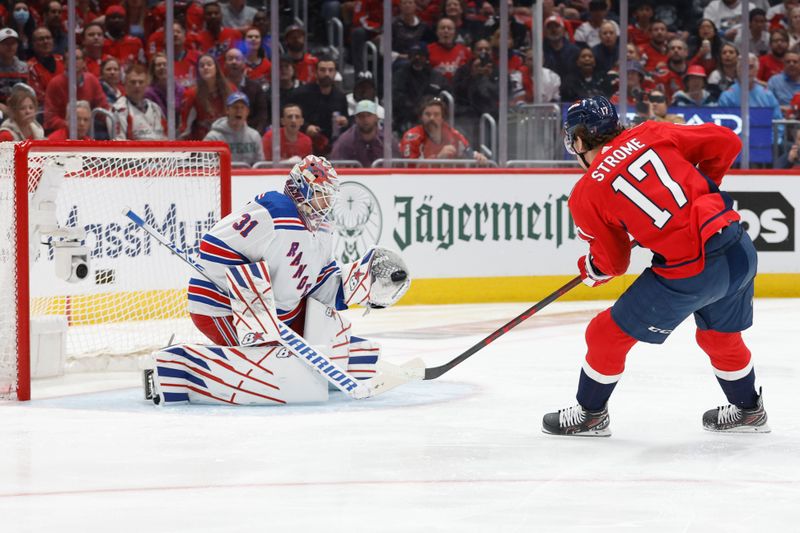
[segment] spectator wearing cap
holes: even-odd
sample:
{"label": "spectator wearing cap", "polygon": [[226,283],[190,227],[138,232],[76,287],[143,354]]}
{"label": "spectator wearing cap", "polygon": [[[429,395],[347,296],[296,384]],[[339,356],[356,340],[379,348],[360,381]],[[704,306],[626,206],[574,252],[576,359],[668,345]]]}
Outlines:
{"label": "spectator wearing cap", "polygon": [[33,39],[32,38],[33,32],[36,27],[36,20],[26,2],[17,1],[13,3],[13,10],[8,18],[8,28],[3,28],[14,31],[17,35],[18,43],[17,55],[20,60],[25,61],[31,57],[33,53],[32,48]]}
{"label": "spectator wearing cap", "polygon": [[447,110],[445,103],[437,97],[433,97],[426,100],[421,107],[420,114],[420,124],[405,132],[400,143],[401,156],[408,159],[460,159],[464,158],[473,159],[479,163],[486,163],[487,159],[484,155],[477,151],[473,150],[465,137],[446,122]]}
{"label": "spectator wearing cap", "polygon": [[450,90],[450,85],[447,79],[440,73],[432,69],[428,60],[428,50],[424,43],[419,43],[409,49],[409,62],[399,65],[393,77],[393,100],[394,124],[399,132],[409,128],[415,123],[418,116],[418,108],[425,97],[438,95],[444,90]]}
{"label": "spectator wearing cap", "polygon": [[800,51],[790,50],[785,53],[783,58],[784,64],[784,68],[783,72],[778,73],[769,78],[767,85],[768,89],[774,94],[785,113],[789,111],[789,105],[794,95],[800,91]]}
{"label": "spectator wearing cap", "polygon": [[267,93],[261,82],[252,79],[245,75],[246,69],[245,57],[239,49],[233,48],[226,52],[224,57],[225,75],[230,82],[240,92],[246,95],[250,106],[247,124],[261,134],[266,129],[270,116],[270,104]]}
{"label": "spectator wearing cap", "polygon": [[227,50],[235,46],[241,38],[241,32],[232,28],[223,27],[222,22],[222,11],[220,2],[213,0],[204,4],[203,8],[204,30],[198,33],[198,37],[202,53],[211,55],[215,59],[222,57]]}
{"label": "spectator wearing cap", "polygon": [[255,81],[266,90],[270,84],[271,78],[271,62],[265,55],[262,45],[262,38],[260,30],[252,26],[244,32],[243,55],[246,77]]}
{"label": "spectator wearing cap", "polygon": [[[769,52],[769,39],[768,24],[765,10],[760,8],[754,8],[749,13],[749,26],[750,46],[749,50],[761,56]],[[734,44],[741,49],[742,33],[738,32],[734,40]]]}
{"label": "spectator wearing cap", "polygon": [[[370,167],[375,160],[384,157],[384,138],[383,129],[379,124],[379,118],[377,114],[377,106],[374,101],[365,99],[358,102],[355,109],[355,123],[349,128],[335,141],[330,156],[330,160],[357,160],[364,167]],[[392,146],[392,152],[394,156],[400,156],[397,147],[397,143],[393,141]]]}
{"label": "spectator wearing cap", "polygon": [[103,44],[103,53],[116,57],[119,61],[121,66],[127,66],[134,63],[145,63],[144,47],[142,42],[139,38],[129,34],[126,19],[126,13],[125,8],[120,5],[110,5],[105,12],[105,21],[106,37]]}
{"label": "spectator wearing cap", "polygon": [[565,79],[575,64],[575,61],[578,54],[578,49],[565,35],[565,27],[563,19],[557,15],[551,15],[544,22],[544,39],[543,50],[544,66],[558,74],[561,79]]}
{"label": "spectator wearing cap", "polygon": [[605,0],[590,0],[588,7],[588,18],[575,31],[573,38],[576,44],[583,42],[591,48],[600,43],[600,36],[599,34],[601,25],[605,22],[609,22],[613,25],[617,35],[619,34],[619,27],[616,22],[607,19],[608,11],[608,5]]}
{"label": "spectator wearing cap", "polygon": [[[47,86],[44,107],[44,128],[47,133],[66,126],[67,107],[69,99],[68,78],[66,73],[62,72],[53,78]],[[98,108],[108,109],[108,102],[98,79],[90,73],[85,72],[82,49],[76,49],[75,58],[77,81],[77,91],[76,96],[78,100],[87,100],[93,109]]]}
{"label": "spectator wearing cap", "polygon": [[376,103],[376,113],[381,122],[384,117],[384,108],[379,104],[375,85],[371,71],[364,71],[357,74],[355,83],[353,88],[353,92],[346,95],[348,104],[348,116],[354,116],[357,103],[363,100],[368,100]]}
{"label": "spectator wearing cap", "polygon": [[181,107],[180,126],[180,138],[188,140],[202,140],[208,132],[213,122],[217,119],[225,115],[225,105],[228,95],[236,90],[231,83],[226,79],[218,67],[215,58],[207,53],[199,57],[197,65],[196,84],[185,91]]}
{"label": "spectator wearing cap", "polygon": [[347,127],[348,123],[348,113],[346,96],[333,84],[336,73],[336,64],[331,58],[321,58],[316,66],[316,81],[299,87],[291,95],[292,101],[300,105],[306,120],[305,133],[310,136],[314,145],[314,155],[326,155],[330,149],[330,143],[338,136],[335,131]]}
{"label": "spectator wearing cap", "polygon": [[[310,137],[300,131],[304,123],[303,112],[300,105],[289,103],[282,106],[280,122],[280,160],[289,160],[296,163],[306,156],[312,153],[312,141]],[[272,161],[272,128],[264,134],[262,141],[264,156],[267,161]]]}
{"label": "spectator wearing cap", "polygon": [[690,65],[683,80],[685,89],[677,91],[672,98],[672,105],[682,107],[709,106],[716,106],[716,99],[712,93],[706,89],[706,81],[707,77],[704,69],[699,65]]}
{"label": "spectator wearing cap", "polygon": [[671,39],[668,45],[669,49],[669,53],[666,70],[655,77],[655,83],[660,86],[665,93],[668,101],[671,101],[672,95],[676,92],[683,89],[683,79],[687,72],[689,67],[688,60],[688,47],[686,43],[680,39]]}
{"label": "spectator wearing cap", "polygon": [[437,41],[428,45],[428,53],[431,67],[436,71],[443,75],[446,79],[451,80],[459,67],[470,62],[472,58],[472,54],[469,48],[462,44],[455,42],[456,35],[455,30],[456,30],[455,23],[449,18],[443,17],[438,22],[436,26],[436,31]]}
{"label": "spectator wearing cap", "polygon": [[364,49],[367,42],[372,42],[377,44],[380,37],[383,23],[383,0],[360,0],[354,3],[354,10],[352,19],[351,42],[351,56],[355,72],[363,71],[366,67],[364,63]]}
{"label": "spectator wearing cap", "polygon": [[583,47],[576,58],[576,69],[573,69],[561,85],[561,100],[566,103],[573,102],[581,99],[600,95],[609,97],[612,90],[611,81],[607,73],[597,67],[595,56],[588,47]]}
{"label": "spectator wearing cap", "polygon": [[227,4],[221,4],[222,18],[222,25],[227,28],[231,28],[242,32],[251,26],[254,17],[257,11],[256,8],[245,5],[245,0],[228,0]]}
{"label": "spectator wearing cap", "polygon": [[7,101],[8,117],[0,125],[0,141],[22,141],[28,139],[45,139],[44,130],[35,119],[38,111],[38,104],[34,93],[28,85],[18,84],[13,88]]}
{"label": "spectator wearing cap", "polygon": [[605,21],[600,25],[599,32],[599,43],[590,48],[595,58],[597,71],[605,73],[617,67],[619,56],[619,40],[617,30],[612,21]]}
{"label": "spectator wearing cap", "polygon": [[226,109],[225,116],[218,119],[214,122],[204,140],[211,141],[223,141],[229,145],[231,153],[231,161],[235,163],[244,163],[251,166],[257,162],[264,160],[261,135],[247,124],[250,105],[248,98],[245,94],[237,91],[230,94],[226,100]]}
{"label": "spectator wearing cap", "polygon": [[316,73],[316,66],[319,60],[315,57],[305,51],[305,31],[300,25],[291,25],[286,30],[284,34],[284,39],[286,47],[286,53],[292,61],[294,65],[294,74],[296,78],[302,85],[314,81]]}
{"label": "spectator wearing cap", "polygon": [[758,79],[765,81],[769,80],[774,75],[781,72],[784,69],[783,58],[789,47],[789,36],[787,31],[783,27],[770,31],[770,51],[759,58],[759,66]]}
{"label": "spectator wearing cap", "polygon": [[661,73],[666,69],[666,64],[669,59],[668,36],[668,29],[665,22],[658,20],[652,20],[649,32],[650,39],[647,43],[639,47],[640,54],[644,63],[644,67],[648,72]]}
{"label": "spectator wearing cap", "polygon": [[399,5],[399,16],[395,17],[392,24],[392,50],[397,59],[403,61],[408,60],[409,50],[415,45],[423,40],[425,36],[430,32],[430,27],[421,20],[417,15],[418,8],[415,0],[400,0]]}
{"label": "spectator wearing cap", "polygon": [[111,111],[116,119],[116,128],[112,133],[112,140],[161,140],[166,139],[166,118],[160,107],[154,102],[145,97],[145,92],[149,82],[147,69],[142,65],[135,64],[128,67],[125,72],[125,95],[117,100],[112,106]]}
{"label": "spectator wearing cap", "polygon": [[[92,111],[90,104],[84,100],[78,100],[74,107],[70,106],[70,112],[74,111],[76,118],[76,140],[93,140],[90,136],[91,127]],[[66,125],[54,131],[46,138],[49,140],[61,141],[69,139],[69,129]]]}
{"label": "spectator wearing cap", "polygon": [[19,83],[27,83],[29,76],[29,69],[28,64],[20,60],[17,54],[19,40],[16,31],[10,28],[2,28],[0,31],[0,110],[6,113],[8,109],[4,109],[5,104],[14,86]]}
{"label": "spectator wearing cap", "polygon": [[35,90],[38,101],[44,101],[46,89],[54,77],[64,72],[65,65],[62,56],[53,52],[53,39],[50,30],[44,26],[40,26],[34,31],[33,36],[34,41],[33,46],[34,56],[28,60],[29,74],[28,84]]}
{"label": "spectator wearing cap", "polygon": [[60,1],[56,0],[51,0],[46,3],[42,11],[42,25],[50,30],[51,35],[53,39],[53,51],[57,54],[62,55],[67,52],[67,36],[65,26],[62,20],[62,12],[64,9]]}
{"label": "spectator wearing cap", "polygon": [[[652,87],[652,83],[646,82],[646,74],[643,68],[639,62],[634,60],[627,61],[627,101],[629,105],[635,105],[643,100],[645,92]],[[615,104],[619,103],[619,91],[611,96],[611,102]]]}

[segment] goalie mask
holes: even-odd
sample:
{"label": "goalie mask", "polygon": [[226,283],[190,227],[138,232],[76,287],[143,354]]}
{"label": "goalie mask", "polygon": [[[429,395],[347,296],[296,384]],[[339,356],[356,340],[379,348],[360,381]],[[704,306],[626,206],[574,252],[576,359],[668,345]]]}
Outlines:
{"label": "goalie mask", "polygon": [[285,184],[285,193],[293,200],[304,223],[311,232],[316,232],[324,222],[328,221],[339,192],[339,180],[335,170],[329,161],[321,157],[309,155],[293,167]]}

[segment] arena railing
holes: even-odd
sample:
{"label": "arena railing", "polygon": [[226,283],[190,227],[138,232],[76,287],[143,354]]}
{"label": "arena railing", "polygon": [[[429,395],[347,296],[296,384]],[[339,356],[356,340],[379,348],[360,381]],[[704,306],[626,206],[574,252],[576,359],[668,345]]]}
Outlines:
{"label": "arena railing", "polygon": [[90,120],[90,128],[89,135],[92,139],[96,139],[96,133],[95,122],[97,115],[102,115],[106,117],[107,125],[110,124],[109,135],[109,139],[114,139],[114,133],[117,129],[118,121],[116,116],[108,110],[99,107],[92,110]]}
{"label": "arena railing", "polygon": [[[479,148],[488,158],[493,159],[497,157],[497,125],[496,121],[492,115],[488,113],[484,113],[480,118],[479,127]],[[488,144],[487,141],[487,135],[488,137]]]}
{"label": "arena railing", "polygon": [[[417,159],[392,159],[392,165],[395,167],[463,167],[499,168],[497,162],[491,159],[483,162],[479,162],[473,159],[428,159],[421,158]],[[370,167],[374,168],[382,168],[384,164],[384,159],[380,158],[375,160]]]}
{"label": "arena railing", "polygon": [[[288,168],[294,166],[295,162],[293,161],[283,160],[276,163],[269,161],[260,161],[247,168],[259,169]],[[331,159],[330,161],[334,166],[336,168],[363,168],[363,165],[358,160],[345,160]]]}

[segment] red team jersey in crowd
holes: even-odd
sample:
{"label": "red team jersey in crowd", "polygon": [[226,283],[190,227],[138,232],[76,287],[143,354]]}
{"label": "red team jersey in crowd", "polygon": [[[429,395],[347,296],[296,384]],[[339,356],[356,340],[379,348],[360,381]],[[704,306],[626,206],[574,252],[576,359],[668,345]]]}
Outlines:
{"label": "red team jersey in crowd", "polygon": [[442,74],[446,79],[451,80],[459,67],[469,62],[472,58],[472,54],[469,48],[462,44],[456,44],[451,48],[447,49],[438,43],[433,43],[428,45],[429,58],[431,67]]}
{"label": "red team jersey in crowd", "polygon": [[730,198],[717,188],[741,149],[741,141],[731,130],[711,123],[691,126],[657,122],[646,122],[624,132],[602,148],[584,175],[576,184],[570,196],[569,207],[581,238],[589,241],[593,265],[605,274],[615,276],[624,274],[628,268],[631,248],[629,234],[640,244],[654,253],[653,271],[666,278],[683,278],[697,275],[704,266],[704,244],[708,238],[740,217],[732,208]]}
{"label": "red team jersey in crowd", "polygon": [[456,146],[457,156],[461,156],[469,146],[469,144],[465,137],[459,132],[445,123],[442,126],[442,136],[441,143],[435,143],[427,134],[422,125],[416,126],[406,131],[401,140],[400,145],[400,149],[401,153],[404,158],[420,158],[431,159],[436,158],[442,149],[448,145]]}
{"label": "red team jersey in crowd", "polygon": [[103,47],[103,54],[112,56],[118,59],[121,63],[121,68],[124,70],[127,65],[138,63],[145,63],[144,48],[142,42],[139,38],[127,34],[116,40],[107,36],[104,40]]}

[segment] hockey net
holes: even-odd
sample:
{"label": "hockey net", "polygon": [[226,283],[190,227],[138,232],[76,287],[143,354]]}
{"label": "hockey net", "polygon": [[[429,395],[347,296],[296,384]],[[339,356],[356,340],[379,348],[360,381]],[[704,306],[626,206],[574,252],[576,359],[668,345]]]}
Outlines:
{"label": "hockey net", "polygon": [[[0,399],[30,399],[30,379],[37,374],[31,358],[50,355],[31,350],[31,329],[49,320],[66,325],[66,371],[132,369],[139,365],[136,356],[167,344],[173,336],[182,342],[204,340],[191,324],[187,311],[186,285],[191,272],[122,214],[125,207],[132,209],[182,248],[196,253],[203,233],[230,210],[230,156],[224,143],[66,142],[30,141],[22,143],[0,143],[0,380]],[[65,242],[86,250],[88,272],[70,271],[71,279],[66,281],[63,257],[53,244]],[[54,204],[56,229],[41,221]],[[71,247],[65,254],[73,253],[80,264],[80,249]]]}

